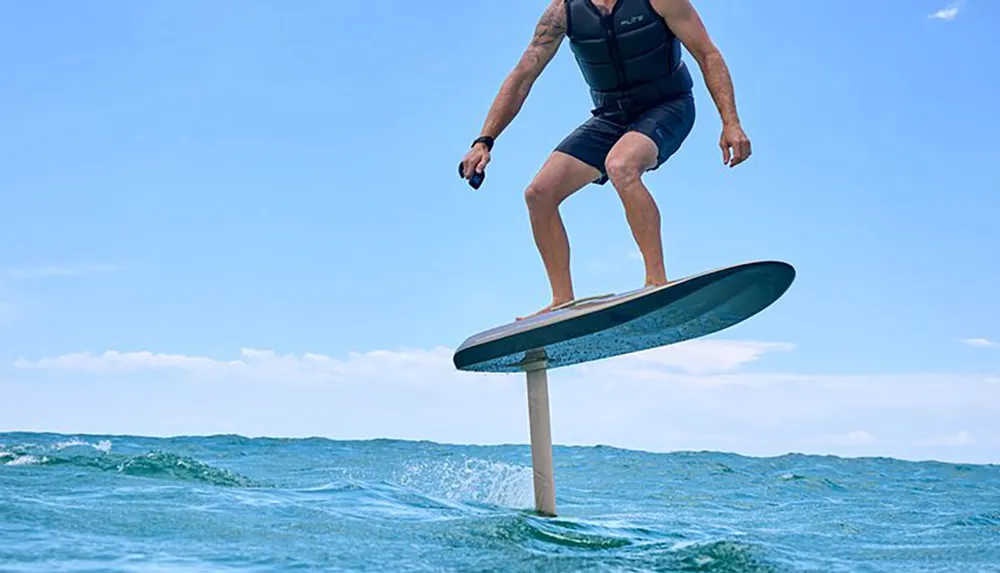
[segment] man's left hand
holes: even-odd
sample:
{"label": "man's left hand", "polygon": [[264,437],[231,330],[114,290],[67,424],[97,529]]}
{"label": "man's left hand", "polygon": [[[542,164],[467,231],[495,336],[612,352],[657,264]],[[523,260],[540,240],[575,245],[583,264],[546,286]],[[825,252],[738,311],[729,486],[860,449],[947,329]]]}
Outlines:
{"label": "man's left hand", "polygon": [[749,158],[752,152],[750,142],[747,136],[739,124],[732,124],[724,126],[720,140],[720,147],[723,153],[723,162],[731,167],[734,167]]}

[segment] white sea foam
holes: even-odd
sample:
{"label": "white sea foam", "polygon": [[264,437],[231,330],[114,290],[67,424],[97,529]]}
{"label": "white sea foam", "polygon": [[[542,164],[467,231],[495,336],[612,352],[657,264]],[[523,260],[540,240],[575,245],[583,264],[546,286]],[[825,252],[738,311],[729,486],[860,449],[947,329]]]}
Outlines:
{"label": "white sea foam", "polygon": [[4,465],[9,466],[16,466],[33,465],[47,462],[49,460],[45,456],[39,457],[41,458],[31,455],[18,455]]}
{"label": "white sea foam", "polygon": [[76,438],[65,441],[56,443],[53,447],[56,451],[71,447],[91,447],[103,453],[109,453],[112,446],[110,440],[102,440],[96,443],[92,443]]}
{"label": "white sea foam", "polygon": [[66,448],[80,446],[86,446],[90,445],[89,443],[79,439],[74,438],[66,441],[59,442],[53,445],[53,449],[57,450],[61,450]]}

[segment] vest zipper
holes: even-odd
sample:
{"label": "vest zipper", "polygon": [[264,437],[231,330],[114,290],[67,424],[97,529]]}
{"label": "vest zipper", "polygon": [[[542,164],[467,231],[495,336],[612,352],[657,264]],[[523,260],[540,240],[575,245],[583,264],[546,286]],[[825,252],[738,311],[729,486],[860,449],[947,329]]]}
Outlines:
{"label": "vest zipper", "polygon": [[619,54],[617,40],[613,31],[613,14],[610,15],[602,15],[601,19],[604,26],[605,38],[608,44],[610,53],[615,71],[616,77],[619,83],[619,89],[625,89],[624,65]]}

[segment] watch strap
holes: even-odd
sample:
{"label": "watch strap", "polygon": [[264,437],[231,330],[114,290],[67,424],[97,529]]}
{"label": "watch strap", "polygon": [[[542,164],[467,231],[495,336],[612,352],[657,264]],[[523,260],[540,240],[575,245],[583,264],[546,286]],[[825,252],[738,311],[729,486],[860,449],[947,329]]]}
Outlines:
{"label": "watch strap", "polygon": [[486,135],[478,137],[472,142],[472,147],[479,143],[484,143],[486,146],[488,151],[492,151],[495,141],[493,137]]}

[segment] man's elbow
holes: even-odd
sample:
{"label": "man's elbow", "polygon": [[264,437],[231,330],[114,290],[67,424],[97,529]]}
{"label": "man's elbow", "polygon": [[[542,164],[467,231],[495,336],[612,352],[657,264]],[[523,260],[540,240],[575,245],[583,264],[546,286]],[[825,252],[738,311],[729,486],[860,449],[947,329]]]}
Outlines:
{"label": "man's elbow", "polygon": [[713,43],[710,42],[703,45],[700,45],[690,50],[693,56],[700,66],[704,67],[723,61],[723,58],[721,52]]}

